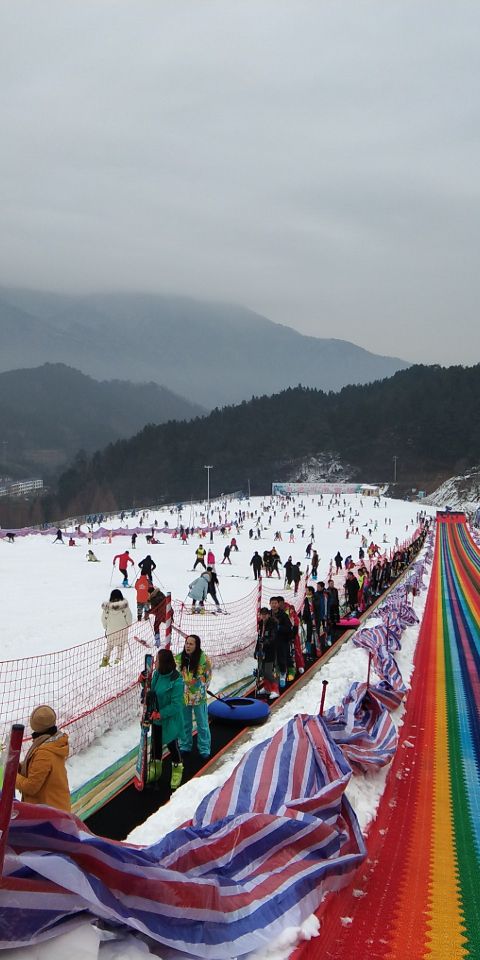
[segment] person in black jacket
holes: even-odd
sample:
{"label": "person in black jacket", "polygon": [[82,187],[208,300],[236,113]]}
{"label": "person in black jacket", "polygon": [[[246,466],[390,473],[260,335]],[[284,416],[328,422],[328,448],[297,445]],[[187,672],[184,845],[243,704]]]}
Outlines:
{"label": "person in black jacket", "polygon": [[345,583],[345,590],[349,609],[352,613],[357,608],[359,588],[359,583],[352,571],[349,571]]}
{"label": "person in black jacket", "polygon": [[300,563],[295,563],[292,567],[292,580],[294,584],[294,594],[296,595],[298,591],[298,587],[301,579],[302,574],[300,568]]}
{"label": "person in black jacket", "polygon": [[285,583],[287,587],[290,587],[292,580],[292,575],[293,563],[291,554],[284,565],[285,573]]}
{"label": "person in black jacket", "polygon": [[277,630],[277,660],[280,678],[279,683],[280,689],[285,688],[287,675],[290,652],[290,646],[292,638],[292,625],[289,616],[285,611],[280,609],[279,597],[271,597],[270,602],[271,614],[276,624]]}
{"label": "person in black jacket", "polygon": [[336,566],[336,572],[338,573],[342,568],[343,557],[342,556],[338,550],[336,555],[335,555],[334,559]]}
{"label": "person in black jacket", "polygon": [[256,580],[260,577],[261,571],[263,564],[262,559],[257,551],[255,551],[251,559],[250,564],[252,566],[255,580]]}
{"label": "person in black jacket", "polygon": [[148,579],[151,584],[153,583],[152,576],[153,572],[156,568],[156,565],[150,555],[147,555],[143,560],[139,561],[139,564],[138,564],[141,575],[147,575]]}
{"label": "person in black jacket", "polygon": [[257,691],[261,695],[266,693],[271,701],[279,697],[278,683],[276,671],[277,651],[277,626],[268,607],[261,607],[260,612],[260,618],[258,624],[257,643],[255,651],[255,656],[257,660],[257,676],[259,681],[263,681],[263,686]]}
{"label": "person in black jacket", "polygon": [[340,618],[339,601],[338,591],[334,584],[333,580],[328,580],[327,599],[327,608],[326,612],[327,616],[327,646],[330,646],[333,641],[333,631]]}
{"label": "person in black jacket", "polygon": [[218,577],[215,570],[211,566],[207,566],[207,573],[210,573],[210,578],[207,591],[207,596],[210,595],[216,605],[217,612],[223,612],[219,602],[217,594],[217,586],[219,589],[219,582]]}

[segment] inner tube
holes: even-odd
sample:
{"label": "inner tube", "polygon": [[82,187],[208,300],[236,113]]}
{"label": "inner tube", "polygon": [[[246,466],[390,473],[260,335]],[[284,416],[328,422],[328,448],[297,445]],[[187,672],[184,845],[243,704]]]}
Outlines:
{"label": "inner tube", "polygon": [[210,719],[242,726],[261,724],[268,718],[270,711],[268,704],[260,699],[232,697],[221,700],[213,700],[207,708]]}

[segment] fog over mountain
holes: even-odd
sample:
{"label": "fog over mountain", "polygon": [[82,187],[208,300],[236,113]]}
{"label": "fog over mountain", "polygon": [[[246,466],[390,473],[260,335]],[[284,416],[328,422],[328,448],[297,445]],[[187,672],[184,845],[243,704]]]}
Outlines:
{"label": "fog over mountain", "polygon": [[205,407],[213,407],[250,399],[251,395],[268,394],[299,384],[325,390],[338,390],[348,384],[362,384],[387,377],[410,365],[405,360],[377,355],[346,341],[306,336],[240,306],[205,302],[175,296],[119,293],[70,296],[36,291],[1,288],[0,293],[0,370],[50,363],[62,362],[98,379],[127,379],[137,383],[153,381]]}

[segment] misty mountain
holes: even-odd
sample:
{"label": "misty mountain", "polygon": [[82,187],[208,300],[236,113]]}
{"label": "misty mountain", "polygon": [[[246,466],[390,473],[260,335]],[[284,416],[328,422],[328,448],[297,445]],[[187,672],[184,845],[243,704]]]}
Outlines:
{"label": "misty mountain", "polygon": [[392,477],[392,456],[398,457],[398,481],[408,489],[430,486],[480,460],[480,367],[427,367],[418,365],[372,385],[346,387],[336,395],[299,387],[216,411],[195,422],[147,427],[133,438],[112,444],[88,460],[80,457],[60,478],[57,502],[51,505],[55,517],[96,509],[113,509],[135,503],[169,502],[205,496],[205,463],[212,464],[211,489],[213,497],[224,491],[246,489],[248,477],[253,493],[269,492],[273,480],[299,479],[313,457],[327,480],[332,478],[329,464],[335,464],[335,476],[366,482],[384,482]]}
{"label": "misty mountain", "polygon": [[390,376],[410,365],[401,359],[379,356],[341,339],[305,336],[242,307],[171,296],[125,293],[76,296],[2,288],[0,292],[0,369],[5,370],[47,362],[63,362],[99,379],[127,379],[137,383],[154,381],[208,408],[248,400],[253,395],[274,393],[299,384],[326,391],[339,389],[348,384],[367,383]]}
{"label": "misty mountain", "polygon": [[133,435],[147,423],[162,423],[168,420],[183,420],[201,415],[205,410],[153,382],[140,385],[118,380],[99,382],[68,366],[58,363],[30,369],[13,370],[0,374],[1,467],[0,472],[16,474],[27,469],[44,474],[67,462],[80,448],[90,452],[115,440]]}

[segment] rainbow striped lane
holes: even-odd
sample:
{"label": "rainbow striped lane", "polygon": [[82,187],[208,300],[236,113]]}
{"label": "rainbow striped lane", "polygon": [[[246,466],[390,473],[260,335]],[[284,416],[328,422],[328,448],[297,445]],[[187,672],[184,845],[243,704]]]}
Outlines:
{"label": "rainbow striped lane", "polygon": [[325,902],[321,915],[321,936],[295,951],[295,960],[340,960],[347,957],[363,960],[480,960],[480,553],[469,532],[463,514],[441,513],[437,517],[437,533],[432,575],[415,657],[415,669],[399,746],[376,819],[368,835],[368,865],[361,868],[348,888]]}

